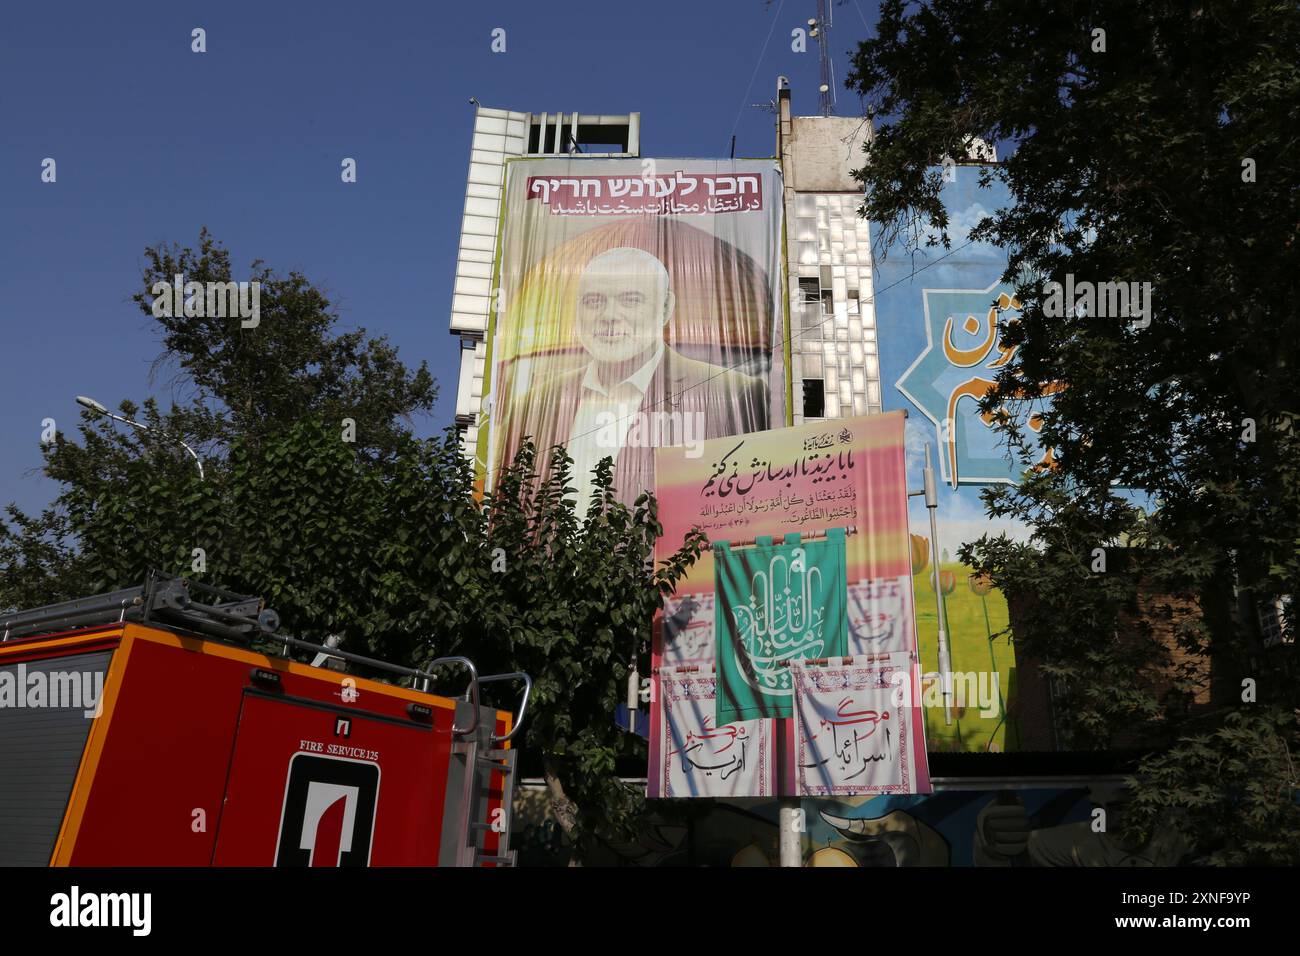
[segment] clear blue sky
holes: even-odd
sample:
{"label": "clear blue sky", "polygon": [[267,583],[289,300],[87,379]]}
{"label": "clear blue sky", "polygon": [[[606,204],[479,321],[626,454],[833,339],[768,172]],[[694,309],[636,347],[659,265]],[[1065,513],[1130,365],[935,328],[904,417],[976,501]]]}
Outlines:
{"label": "clear blue sky", "polygon": [[[331,294],[345,325],[388,335],[409,365],[427,359],[441,389],[438,405],[418,430],[432,434],[452,421],[459,349],[447,326],[475,97],[484,105],[520,111],[642,112],[642,155],[726,156],[734,125],[738,157],[773,154],[773,116],[748,105],[773,99],[777,74],[790,76],[796,115],[817,112],[818,65],[815,42],[805,55],[791,52],[791,31],[816,13],[815,0],[665,0],[651,5],[605,0],[438,2],[96,2],[6,3],[0,19],[0,500],[36,510],[58,491],[39,471],[41,420],[48,417],[71,434],[79,417],[73,396],[86,393],[114,408],[122,398],[171,397],[166,381],[149,383],[149,366],[160,350],[149,321],[133,303],[145,247],[165,240],[193,244],[204,224],[228,247],[239,271],[259,257],[282,273],[294,267]],[[852,0],[833,9],[837,87],[847,71],[847,53],[876,21],[875,0]],[[340,183],[340,161],[349,156],[358,160],[358,183]],[[857,115],[858,98],[840,87],[838,114]],[[191,29],[207,29],[207,53],[191,53]],[[41,160],[57,160],[57,184],[40,182]],[[506,29],[507,53],[490,52],[491,31]]]}

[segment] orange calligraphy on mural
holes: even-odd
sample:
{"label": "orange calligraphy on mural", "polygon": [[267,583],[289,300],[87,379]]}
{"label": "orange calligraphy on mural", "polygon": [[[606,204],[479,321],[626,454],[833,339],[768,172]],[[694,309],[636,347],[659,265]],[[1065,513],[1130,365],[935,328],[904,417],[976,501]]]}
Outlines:
{"label": "orange calligraphy on mural", "polygon": [[[998,339],[999,314],[1008,309],[1018,310],[1022,307],[1018,299],[1003,292],[989,309],[983,324],[971,314],[966,316],[961,328],[969,335],[982,335],[978,344],[969,348],[959,348],[952,341],[955,316],[949,316],[945,324],[942,344],[944,355],[951,365],[961,368],[981,367],[981,371],[1000,369],[1008,363],[1016,351],[1016,345],[1003,345]],[[977,374],[953,387],[949,393],[943,435],[950,479],[955,488],[958,480],[955,420],[958,405],[964,398],[980,403],[995,386],[995,381]],[[978,414],[987,428],[1009,415],[1004,406],[996,410],[983,411]],[[1046,448],[1042,457],[1033,466],[1034,470],[1056,468],[1053,448]],[[1027,426],[1037,435],[1043,426],[1043,414],[1036,412],[1029,416]],[[1063,388],[1061,383],[1052,382],[1042,388],[1041,397],[1051,396]],[[995,351],[997,356],[986,365],[980,365]],[[1023,392],[1017,391],[1013,397],[1024,398]]]}

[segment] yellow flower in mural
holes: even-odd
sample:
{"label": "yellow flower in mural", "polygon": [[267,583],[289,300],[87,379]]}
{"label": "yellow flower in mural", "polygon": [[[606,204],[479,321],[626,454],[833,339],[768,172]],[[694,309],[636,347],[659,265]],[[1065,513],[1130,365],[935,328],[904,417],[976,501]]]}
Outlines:
{"label": "yellow flower in mural", "polygon": [[929,540],[921,535],[911,534],[912,571],[914,575],[924,570],[928,563],[929,557]]}

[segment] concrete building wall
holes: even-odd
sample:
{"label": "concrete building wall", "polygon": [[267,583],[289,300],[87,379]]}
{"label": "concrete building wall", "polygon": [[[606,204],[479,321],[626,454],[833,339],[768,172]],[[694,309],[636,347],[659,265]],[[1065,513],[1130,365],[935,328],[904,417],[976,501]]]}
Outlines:
{"label": "concrete building wall", "polygon": [[790,301],[794,423],[882,412],[869,225],[857,215],[863,192],[851,172],[865,164],[863,148],[872,133],[869,122],[861,118],[790,116],[790,90],[783,88],[778,91],[778,151],[785,181],[787,278]]}
{"label": "concrete building wall", "polygon": [[[797,192],[847,192],[861,195],[862,187],[852,176],[852,171],[865,165],[864,145],[870,137],[870,123],[864,118],[811,116],[790,118],[790,149],[786,183]],[[780,101],[784,108],[789,109],[789,89],[780,92],[787,94]]]}

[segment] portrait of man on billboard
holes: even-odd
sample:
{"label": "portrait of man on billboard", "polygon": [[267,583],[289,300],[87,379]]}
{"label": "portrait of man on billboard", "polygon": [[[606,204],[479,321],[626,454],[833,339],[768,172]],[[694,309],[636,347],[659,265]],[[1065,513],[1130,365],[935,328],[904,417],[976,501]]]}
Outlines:
{"label": "portrait of man on billboard", "polygon": [[710,438],[768,428],[766,383],[740,371],[686,357],[665,341],[665,331],[673,315],[675,297],[666,267],[648,251],[618,247],[595,256],[582,272],[576,298],[576,333],[588,360],[584,364],[539,383],[537,405],[557,413],[550,444],[564,444],[573,459],[579,509],[584,508],[591,492],[592,469],[607,455],[615,460],[615,487],[643,489],[653,485],[650,449],[662,445],[690,445]]}
{"label": "portrait of man on billboard", "polygon": [[665,446],[698,447],[707,439],[771,428],[771,389],[764,372],[769,368],[772,298],[766,289],[767,273],[728,242],[682,223],[624,224],[589,231],[532,270],[518,324],[535,323],[533,345],[501,372],[509,402],[500,424],[497,466],[510,462],[525,437],[533,438],[544,474],[552,446],[563,445],[573,460],[572,479],[579,514],[584,513],[593,495],[593,471],[604,457],[613,459],[615,497],[627,504],[654,487],[653,449]]}

